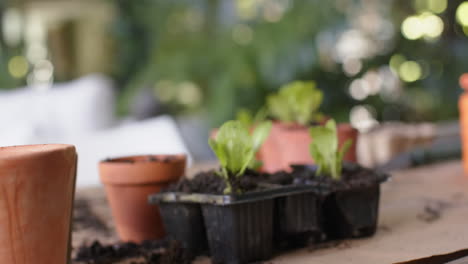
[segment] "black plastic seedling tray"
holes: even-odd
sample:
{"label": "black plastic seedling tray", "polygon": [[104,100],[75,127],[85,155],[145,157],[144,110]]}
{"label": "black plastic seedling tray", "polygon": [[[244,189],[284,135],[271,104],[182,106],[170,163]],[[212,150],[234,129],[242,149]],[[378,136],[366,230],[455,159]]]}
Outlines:
{"label": "black plastic seedling tray", "polygon": [[374,184],[344,189],[334,188],[330,185],[321,183],[313,185],[289,185],[261,184],[264,190],[250,192],[239,195],[217,195],[193,193],[169,192],[156,194],[149,197],[149,203],[159,203],[166,230],[170,238],[181,241],[183,245],[193,256],[207,252],[207,244],[214,263],[225,263],[229,264],[246,263],[269,259],[275,251],[293,247],[300,247],[312,239],[318,241],[325,237],[329,239],[359,237],[369,236],[375,233],[377,221],[380,192],[380,184],[388,179],[388,175],[376,172],[376,179]]}
{"label": "black plastic seedling tray", "polygon": [[203,217],[200,204],[183,202],[160,202],[159,207],[160,211],[168,238],[171,240],[175,240],[180,242],[183,248],[193,257],[209,253]]}
{"label": "black plastic seedling tray", "polygon": [[[273,241],[273,234],[275,226],[275,199],[288,196],[300,195],[305,192],[310,193],[311,186],[287,186],[267,185],[268,189],[246,193],[241,195],[224,195],[192,194],[172,192],[157,194],[149,197],[150,203],[159,203],[167,232],[171,238],[182,241],[183,245],[194,253],[199,253],[203,251],[200,245],[204,245],[207,240],[212,258],[214,263],[245,263],[269,259],[273,254],[274,250]],[[175,214],[175,211],[186,211],[191,213],[181,214]],[[206,236],[198,235],[204,228]],[[204,221],[199,221],[202,214]],[[174,217],[181,218],[175,221]]]}
{"label": "black plastic seedling tray", "polygon": [[313,241],[318,241],[322,237],[321,218],[321,204],[324,196],[316,191],[302,192],[304,193],[293,194],[281,197],[275,198],[275,228],[274,239],[276,248],[280,249],[286,249],[302,247]]}
{"label": "black plastic seedling tray", "polygon": [[338,188],[329,192],[322,204],[322,221],[324,229],[328,239],[335,239],[356,238],[372,236],[376,232],[378,221],[378,217],[380,194],[380,184],[388,180],[390,176],[386,174],[376,172],[376,179],[374,183],[368,185],[342,189]]}
{"label": "black plastic seedling tray", "polygon": [[355,238],[371,236],[375,233],[377,227],[380,192],[380,184],[376,184],[372,186],[340,191],[337,191],[326,197],[322,209],[324,216],[324,228],[329,239],[334,239]]}

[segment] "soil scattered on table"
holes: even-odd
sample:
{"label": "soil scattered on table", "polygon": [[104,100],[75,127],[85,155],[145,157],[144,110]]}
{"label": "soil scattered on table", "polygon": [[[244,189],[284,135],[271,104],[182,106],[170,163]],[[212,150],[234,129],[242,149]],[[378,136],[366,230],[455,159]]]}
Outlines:
{"label": "soil scattered on table", "polygon": [[189,256],[179,243],[174,241],[168,242],[164,240],[159,241],[146,241],[140,244],[132,243],[131,242],[125,243],[106,245],[102,245],[99,241],[95,241],[90,245],[82,245],[77,251],[73,260],[75,264],[110,264],[125,260],[131,260],[131,264],[187,264],[191,262],[191,260]]}
{"label": "soil scattered on table", "polygon": [[88,200],[82,199],[75,199],[74,205],[73,220],[73,229],[74,231],[86,229],[90,229],[94,231],[100,232],[107,235],[110,231],[107,226],[92,210]]}
{"label": "soil scattered on table", "polygon": [[334,240],[325,242],[317,243],[313,243],[308,246],[307,249],[309,252],[314,251],[320,249],[336,248],[340,249],[344,249],[351,248],[351,245],[349,241],[345,240]]}
{"label": "soil scattered on table", "polygon": [[422,212],[417,215],[417,218],[422,221],[429,223],[433,222],[440,219],[442,217],[443,213],[446,209],[448,209],[453,206],[451,203],[445,201],[439,200],[431,200],[427,202],[426,203]]}

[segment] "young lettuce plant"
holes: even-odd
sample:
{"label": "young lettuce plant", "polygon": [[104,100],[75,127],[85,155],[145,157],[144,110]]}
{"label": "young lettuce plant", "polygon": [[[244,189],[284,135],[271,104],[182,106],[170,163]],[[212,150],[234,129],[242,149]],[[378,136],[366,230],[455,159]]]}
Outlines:
{"label": "young lettuce plant", "polygon": [[326,175],[331,177],[336,180],[340,180],[341,176],[342,164],[343,156],[348,150],[352,143],[352,140],[347,140],[339,150],[336,122],[334,120],[330,120],[323,126],[310,127],[310,134],[312,138],[312,142],[310,145],[310,153],[318,168],[317,167],[316,175]]}
{"label": "young lettuce plant", "polygon": [[323,116],[317,112],[323,100],[323,93],[316,88],[315,82],[311,81],[306,82],[302,81],[295,81],[280,88],[279,93],[268,96],[267,101],[268,110],[273,117],[284,122],[295,122],[304,125],[308,125],[313,121],[320,119]]}
{"label": "young lettuce plant", "polygon": [[219,176],[222,177],[226,184],[225,194],[239,193],[238,180],[243,176],[245,171],[254,159],[256,153],[268,135],[272,125],[270,121],[262,122],[256,125],[255,129],[252,134],[249,133],[249,129],[239,121],[229,121],[222,125],[214,139],[209,139],[209,144],[220,162],[221,170],[217,172]]}
{"label": "young lettuce plant", "polygon": [[261,107],[255,114],[251,111],[247,109],[243,108],[239,109],[236,114],[236,120],[240,121],[244,126],[249,127],[253,126],[266,120],[267,118],[268,113],[266,107]]}
{"label": "young lettuce plant", "polygon": [[[254,115],[253,112],[247,109],[243,108],[240,109],[236,114],[236,120],[241,122],[244,126],[249,128],[253,127],[257,124],[261,123],[267,119],[268,112],[266,106],[262,106]],[[248,168],[251,169],[256,170],[259,168],[263,165],[263,162],[255,158],[249,163]]]}

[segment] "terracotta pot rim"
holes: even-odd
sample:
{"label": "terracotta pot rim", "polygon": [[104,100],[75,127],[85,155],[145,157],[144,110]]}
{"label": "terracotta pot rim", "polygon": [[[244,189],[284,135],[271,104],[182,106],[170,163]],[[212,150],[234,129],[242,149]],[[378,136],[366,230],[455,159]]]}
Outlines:
{"label": "terracotta pot rim", "polygon": [[40,155],[44,155],[46,153],[51,153],[64,150],[71,149],[75,149],[75,145],[65,144],[35,144],[33,145],[22,145],[8,146],[0,147],[0,160],[11,160],[20,158],[31,157]]}
{"label": "terracotta pot rim", "polygon": [[278,121],[274,121],[273,124],[278,127],[282,129],[291,130],[305,130],[309,128],[308,126],[301,124],[300,124],[296,122],[288,122]]}
{"label": "terracotta pot rim", "polygon": [[[145,163],[161,163],[166,164],[177,163],[181,161],[185,161],[188,155],[181,153],[177,154],[153,154],[133,155],[125,156],[110,158],[100,161],[100,164],[118,164],[137,165]],[[167,158],[171,158],[168,161]]]}
{"label": "terracotta pot rim", "polygon": [[[294,122],[290,122],[274,121],[273,123],[277,126],[282,129],[293,130],[307,130],[312,126],[308,126],[304,125]],[[342,123],[337,123],[337,128],[342,129],[350,130],[354,130],[354,127],[348,122],[340,122]]]}
{"label": "terracotta pot rim", "polygon": [[[99,163],[100,176],[101,182],[105,185],[134,186],[138,186],[159,185],[174,181],[171,171],[183,169],[185,170],[187,155],[185,154],[159,154],[157,155],[140,155],[128,156],[104,160]],[[164,160],[167,158],[171,158],[168,160]],[[154,160],[150,158],[155,158]]]}

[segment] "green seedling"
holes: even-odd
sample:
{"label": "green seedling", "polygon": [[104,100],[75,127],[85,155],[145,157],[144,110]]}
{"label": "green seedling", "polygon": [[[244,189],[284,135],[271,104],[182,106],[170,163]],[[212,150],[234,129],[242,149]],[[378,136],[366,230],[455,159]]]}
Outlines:
{"label": "green seedling", "polygon": [[229,121],[222,125],[214,139],[209,139],[209,144],[220,162],[221,168],[218,172],[218,175],[223,178],[227,186],[224,192],[225,194],[238,193],[240,192],[236,184],[240,178],[244,175],[245,171],[255,160],[255,155],[267,137],[270,131],[272,125],[270,121],[267,121],[257,124],[253,133],[249,133],[249,129],[239,121]]}
{"label": "green seedling", "polygon": [[251,111],[249,109],[241,108],[236,114],[236,120],[240,121],[244,126],[249,127],[253,126],[266,120],[268,113],[266,107],[261,107],[255,114]]}
{"label": "green seedling", "polygon": [[326,175],[331,177],[336,180],[341,180],[342,162],[344,155],[348,150],[352,144],[352,140],[347,140],[339,150],[338,139],[336,122],[334,120],[330,120],[323,126],[317,126],[310,128],[310,134],[313,142],[310,145],[310,153],[317,166],[316,175]]}
{"label": "green seedling", "polygon": [[308,125],[314,121],[318,120],[323,116],[317,112],[323,100],[323,94],[316,86],[315,82],[311,81],[306,82],[302,81],[295,81],[280,88],[278,93],[268,96],[267,100],[267,104],[270,115],[276,119],[285,122],[295,122],[304,125]]}

